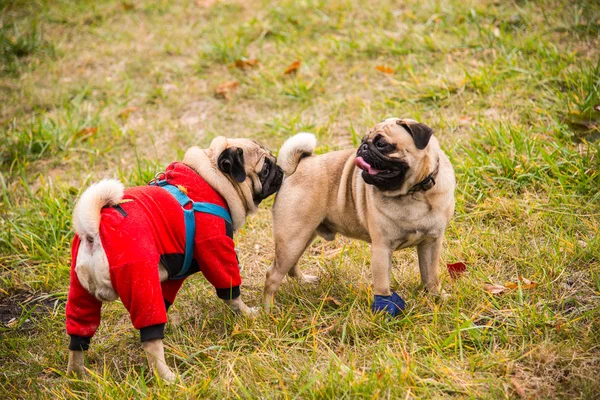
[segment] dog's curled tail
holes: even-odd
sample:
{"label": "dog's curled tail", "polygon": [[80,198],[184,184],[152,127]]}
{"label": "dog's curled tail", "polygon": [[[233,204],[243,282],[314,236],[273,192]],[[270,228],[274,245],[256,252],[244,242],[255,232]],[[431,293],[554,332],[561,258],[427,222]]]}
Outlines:
{"label": "dog's curled tail", "polygon": [[280,148],[278,156],[278,164],[283,170],[286,176],[292,175],[295,171],[301,159],[312,155],[316,147],[317,139],[312,133],[299,133],[286,140],[281,148]]}
{"label": "dog's curled tail", "polygon": [[112,206],[117,205],[124,195],[124,187],[122,183],[115,179],[105,179],[92,185],[85,190],[76,204],[73,215],[73,224],[75,231],[79,236],[81,240],[91,242],[99,235],[100,216],[101,209],[105,206]]}

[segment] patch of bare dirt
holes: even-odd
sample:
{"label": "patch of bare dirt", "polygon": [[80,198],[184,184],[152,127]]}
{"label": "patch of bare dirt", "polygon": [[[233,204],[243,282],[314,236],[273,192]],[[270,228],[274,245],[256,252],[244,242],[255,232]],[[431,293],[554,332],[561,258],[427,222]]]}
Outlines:
{"label": "patch of bare dirt", "polygon": [[15,329],[23,327],[31,327],[32,323],[30,317],[35,315],[38,316],[51,313],[61,300],[50,294],[42,293],[36,294],[22,291],[10,296],[5,296],[0,298],[0,326]]}

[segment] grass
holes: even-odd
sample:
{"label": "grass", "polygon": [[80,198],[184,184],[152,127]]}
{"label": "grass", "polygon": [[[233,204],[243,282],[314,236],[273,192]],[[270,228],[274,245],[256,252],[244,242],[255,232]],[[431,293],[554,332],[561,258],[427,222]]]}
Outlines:
{"label": "grass", "polygon": [[[598,392],[600,321],[600,142],[600,8],[596,1],[456,1],[360,2],[356,0],[259,2],[225,1],[72,2],[0,1],[0,364],[1,397],[85,398],[89,397],[226,398],[594,398]],[[64,322],[72,231],[70,217],[75,199],[87,185],[104,177],[117,177],[130,185],[143,184],[192,145],[206,146],[215,135],[254,137],[275,151],[293,132],[307,130],[317,133],[320,152],[356,146],[366,129],[387,116],[409,116],[432,126],[455,167],[458,182],[456,214],[447,232],[442,262],[464,261],[468,272],[455,282],[444,270],[443,283],[451,298],[442,302],[425,295],[420,289],[414,249],[396,253],[393,285],[409,304],[404,316],[390,321],[370,313],[369,245],[340,237],[333,243],[317,240],[301,259],[302,268],[322,277],[318,285],[307,286],[284,281],[275,313],[250,320],[230,315],[200,275],[189,279],[170,314],[166,340],[168,361],[183,377],[183,384],[165,387],[148,372],[136,334],[119,302],[104,307],[102,324],[87,355],[91,376],[81,381],[65,378],[67,337]],[[244,297],[251,306],[260,303],[264,274],[273,257],[269,200],[235,237],[243,266]],[[522,284],[501,296],[483,291],[484,283],[517,282],[520,275],[539,284],[532,290]],[[227,100],[213,96],[217,84],[234,80],[240,83]],[[258,66],[242,70],[232,65],[239,59],[258,59]],[[302,62],[297,74],[282,74],[296,59]]]}

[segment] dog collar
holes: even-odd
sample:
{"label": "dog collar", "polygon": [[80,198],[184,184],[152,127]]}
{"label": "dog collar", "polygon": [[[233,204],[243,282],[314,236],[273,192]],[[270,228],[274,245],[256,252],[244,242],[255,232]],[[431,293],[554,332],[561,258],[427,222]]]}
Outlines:
{"label": "dog collar", "polygon": [[438,156],[436,167],[430,174],[421,181],[412,187],[408,192],[409,194],[421,191],[425,192],[429,190],[434,187],[436,183],[435,179],[439,171],[439,158]]}

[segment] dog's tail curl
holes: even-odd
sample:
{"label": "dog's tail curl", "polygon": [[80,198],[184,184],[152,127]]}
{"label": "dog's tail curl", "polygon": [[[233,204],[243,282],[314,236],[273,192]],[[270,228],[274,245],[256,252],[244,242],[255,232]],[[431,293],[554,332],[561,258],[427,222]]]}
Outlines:
{"label": "dog's tail curl", "polygon": [[310,133],[299,133],[286,140],[281,148],[280,148],[278,156],[278,164],[283,170],[286,176],[290,176],[295,172],[298,165],[302,158],[307,157],[312,155],[316,147],[316,137]]}
{"label": "dog's tail curl", "polygon": [[96,239],[99,233],[99,229],[101,214],[100,216],[101,209],[105,206],[113,206],[118,204],[123,197],[124,193],[124,187],[122,183],[115,179],[105,179],[92,185],[85,190],[76,204],[73,215],[73,224],[75,231],[83,242],[91,242]]}

